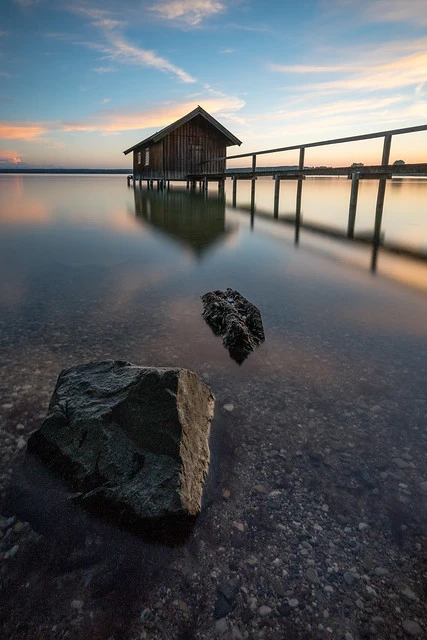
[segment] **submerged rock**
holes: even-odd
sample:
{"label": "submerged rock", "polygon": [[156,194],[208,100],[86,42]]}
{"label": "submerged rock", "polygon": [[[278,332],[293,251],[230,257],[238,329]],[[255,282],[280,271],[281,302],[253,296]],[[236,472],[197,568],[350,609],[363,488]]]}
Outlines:
{"label": "submerged rock", "polygon": [[204,310],[202,315],[215,334],[222,336],[223,344],[229,351],[231,357],[240,364],[265,338],[261,316],[259,309],[236,291],[229,288],[224,292],[218,290],[204,294],[202,298]]}
{"label": "submerged rock", "polygon": [[40,429],[32,434],[28,442],[28,456],[36,454],[49,469],[59,473],[68,488],[73,491],[73,500],[87,509],[126,526],[136,526],[149,523],[195,519],[200,510],[202,491],[209,464],[209,450],[208,439],[215,398],[209,388],[203,384],[195,373],[185,369],[140,367],[124,361],[104,361],[80,365],[65,370],[60,374],[50,403],[48,413]]}

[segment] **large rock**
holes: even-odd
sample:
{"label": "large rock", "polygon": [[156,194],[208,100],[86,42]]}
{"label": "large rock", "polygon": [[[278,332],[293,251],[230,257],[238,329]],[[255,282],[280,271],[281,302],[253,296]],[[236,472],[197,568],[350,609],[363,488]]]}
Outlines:
{"label": "large rock", "polygon": [[238,292],[229,288],[225,292],[218,290],[202,295],[204,310],[202,315],[215,334],[222,336],[223,344],[229,351],[231,357],[240,364],[265,338],[261,316],[259,309]]}
{"label": "large rock", "polygon": [[59,473],[69,489],[73,491],[73,500],[91,511],[130,526],[155,521],[193,518],[200,512],[202,491],[209,463],[209,450],[208,439],[214,404],[214,398],[209,388],[203,384],[195,373],[185,369],[156,368],[140,367],[124,361],[105,361],[75,366],[60,373],[49,407],[48,414],[39,430],[32,434],[28,442],[28,455],[37,454],[49,468]]}

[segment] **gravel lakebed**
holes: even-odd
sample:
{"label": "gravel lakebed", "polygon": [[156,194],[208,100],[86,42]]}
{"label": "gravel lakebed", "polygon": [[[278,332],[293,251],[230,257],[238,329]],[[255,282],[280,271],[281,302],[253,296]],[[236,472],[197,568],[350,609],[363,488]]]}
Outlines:
{"label": "gravel lakebed", "polygon": [[[20,505],[15,515],[7,508],[9,487],[19,476],[28,435],[41,424],[59,369],[84,359],[84,343],[71,351],[63,342],[44,354],[46,368],[0,368],[1,486],[4,507],[0,521],[1,637],[10,640],[141,640],[243,638],[278,640],[335,638],[345,640],[368,639],[427,638],[427,522],[426,401],[418,387],[400,384],[401,366],[375,374],[374,364],[344,361],[334,370],[332,356],[322,355],[314,368],[312,358],[297,360],[278,348],[263,354],[256,376],[242,368],[241,375],[226,375],[218,364],[202,362],[197,372],[215,392],[216,403],[211,435],[211,466],[205,489],[204,506],[193,533],[183,546],[158,546],[80,514],[49,506],[50,497],[36,477],[30,491],[30,504]],[[171,346],[170,360],[177,358]]]}

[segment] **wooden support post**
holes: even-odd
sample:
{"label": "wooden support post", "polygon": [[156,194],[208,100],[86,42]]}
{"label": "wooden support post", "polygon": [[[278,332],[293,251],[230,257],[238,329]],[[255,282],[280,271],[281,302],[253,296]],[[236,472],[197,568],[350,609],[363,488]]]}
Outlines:
{"label": "wooden support post", "polygon": [[127,178],[127,185],[129,188],[130,184],[131,176],[128,175]]}
{"label": "wooden support post", "polygon": [[186,185],[186,189],[189,190],[190,186],[190,182],[187,178]]}
{"label": "wooden support post", "polygon": [[151,189],[150,188],[150,181],[147,179],[146,183],[147,181],[147,190]]}
{"label": "wooden support post", "polygon": [[150,181],[150,188],[153,189],[154,187],[154,181],[152,178]]}
{"label": "wooden support post", "polygon": [[256,159],[256,154],[253,154],[252,157],[252,174],[255,175],[256,171],[256,163],[257,157]]}
{"label": "wooden support post", "polygon": [[274,218],[277,219],[278,217],[279,206],[280,188],[280,178],[277,174],[274,179],[275,180],[274,191]]}
{"label": "wooden support post", "polygon": [[359,179],[359,172],[354,171],[352,174],[351,192],[350,196],[349,213],[348,219],[347,238],[354,238],[354,233],[356,213],[358,195]]}
{"label": "wooden support post", "polygon": [[374,271],[376,270],[378,247],[379,248],[381,240],[381,227],[385,194],[387,178],[381,178],[379,181],[377,197],[375,217],[373,240],[373,251],[371,263],[371,270]]}
{"label": "wooden support post", "polygon": [[140,174],[139,176],[139,187],[141,187],[141,182],[142,178]]}
{"label": "wooden support post", "polygon": [[224,178],[220,178],[218,181],[218,195],[223,196],[225,191],[225,180]]}
{"label": "wooden support post", "polygon": [[237,193],[237,177],[235,176],[233,176],[233,182],[232,201],[232,207],[234,208],[236,207]]}

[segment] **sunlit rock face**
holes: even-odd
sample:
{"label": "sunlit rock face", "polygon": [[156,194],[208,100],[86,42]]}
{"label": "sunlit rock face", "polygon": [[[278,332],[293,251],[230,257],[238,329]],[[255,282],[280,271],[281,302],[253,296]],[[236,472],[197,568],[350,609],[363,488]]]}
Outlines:
{"label": "sunlit rock face", "polygon": [[66,485],[73,493],[73,500],[90,511],[117,521],[121,525],[136,525],[147,521],[193,518],[200,512],[202,491],[209,464],[209,449],[208,440],[214,405],[213,394],[194,372],[184,369],[138,367],[126,361],[104,361],[80,365],[61,371],[49,407],[48,413],[40,429],[31,436],[28,442],[28,454],[39,456],[48,468],[59,473]]}
{"label": "sunlit rock face", "polygon": [[215,334],[221,336],[224,347],[228,349],[231,357],[240,365],[248,356],[265,338],[260,310],[237,291],[228,288],[224,291],[217,290],[203,295],[202,300],[204,308],[203,316]]}

